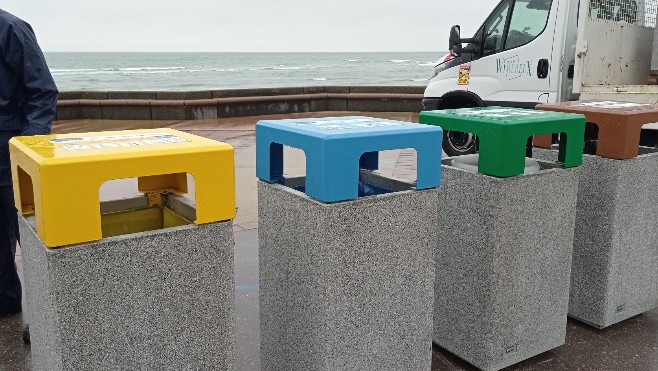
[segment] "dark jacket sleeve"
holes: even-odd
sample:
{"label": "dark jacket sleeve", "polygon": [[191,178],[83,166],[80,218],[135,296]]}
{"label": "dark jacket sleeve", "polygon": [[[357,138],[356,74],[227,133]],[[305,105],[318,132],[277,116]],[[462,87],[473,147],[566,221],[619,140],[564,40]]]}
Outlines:
{"label": "dark jacket sleeve", "polygon": [[6,57],[8,63],[17,75],[22,78],[27,99],[25,110],[27,125],[22,128],[22,135],[50,134],[52,122],[55,117],[58,91],[47,65],[43,54],[37,43],[36,37],[28,23],[14,23],[11,27]]}

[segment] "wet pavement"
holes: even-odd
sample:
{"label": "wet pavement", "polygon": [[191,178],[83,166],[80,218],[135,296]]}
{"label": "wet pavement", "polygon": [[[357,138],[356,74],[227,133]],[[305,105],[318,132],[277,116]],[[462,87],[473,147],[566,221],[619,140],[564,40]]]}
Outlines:
{"label": "wet pavement", "polygon": [[[168,127],[227,142],[235,147],[236,177],[236,191],[238,211],[235,221],[236,339],[236,371],[259,370],[258,269],[258,236],[257,199],[255,169],[255,140],[254,125],[257,120],[267,118],[318,117],[354,115],[363,115],[411,121],[417,121],[417,113],[403,113],[317,112],[308,114],[279,115],[191,121],[123,121],[81,120],[57,122],[52,131],[59,133]],[[598,330],[574,320],[569,320],[566,344],[506,369],[515,370],[658,370],[658,308],[602,330]],[[31,371],[30,346],[22,343],[23,314],[0,317],[0,371]],[[415,179],[415,150],[397,150],[381,153],[380,172],[400,178]],[[433,347],[432,371],[447,370],[476,370],[466,363],[437,347]],[[110,199],[135,194],[136,180],[121,180],[105,184],[100,190],[102,199]],[[286,149],[284,170],[288,175],[300,175],[305,173],[304,156],[302,152],[294,149]],[[22,275],[22,257],[19,250],[16,261]],[[190,178],[191,193],[193,198],[193,182]]]}

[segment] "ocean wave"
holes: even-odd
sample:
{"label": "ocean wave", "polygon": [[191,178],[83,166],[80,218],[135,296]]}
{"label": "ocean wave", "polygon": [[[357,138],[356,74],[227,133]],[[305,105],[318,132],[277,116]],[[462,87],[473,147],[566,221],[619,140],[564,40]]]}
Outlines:
{"label": "ocean wave", "polygon": [[412,61],[410,60],[389,60],[389,62],[396,63],[408,63]]}
{"label": "ocean wave", "polygon": [[74,72],[91,71],[95,71],[99,69],[90,69],[86,68],[84,69],[50,69],[51,73],[66,72]]}
{"label": "ocean wave", "polygon": [[121,74],[128,75],[149,74],[168,74],[185,72],[187,71],[179,70],[140,70],[138,71],[120,71]]}
{"label": "ocean wave", "polygon": [[167,70],[177,70],[184,69],[187,67],[178,66],[174,66],[176,67],[134,67],[118,68],[118,70],[123,71],[136,71]]}
{"label": "ocean wave", "polygon": [[51,72],[53,76],[90,75],[134,74],[146,74],[169,73],[182,72],[186,67],[126,67],[124,68],[98,68],[94,69],[90,68],[72,69],[52,69]]}
{"label": "ocean wave", "polygon": [[358,62],[358,60],[356,59],[345,59],[345,61],[350,62]]}
{"label": "ocean wave", "polygon": [[105,72],[98,70],[89,70],[91,71],[63,72],[55,72],[51,71],[52,76],[66,76],[85,75],[89,75],[102,74]]}
{"label": "ocean wave", "polygon": [[416,62],[418,66],[432,66],[432,67],[436,64],[433,62]]}
{"label": "ocean wave", "polygon": [[187,67],[134,67],[106,68],[94,69],[90,68],[82,69],[51,69],[52,76],[94,75],[114,75],[149,74],[154,74],[177,73],[181,72],[190,73],[215,72],[230,72],[259,71],[279,71],[309,69],[316,69],[322,67],[313,65],[299,66],[293,66],[280,65],[276,66],[249,67],[237,68],[211,68],[206,67],[191,69],[187,69]]}
{"label": "ocean wave", "polygon": [[328,79],[325,77],[319,77],[317,78],[313,78],[310,80],[319,81],[325,81]]}
{"label": "ocean wave", "polygon": [[70,72],[51,72],[53,76],[70,76],[81,75],[85,76],[92,75],[127,75],[150,74],[165,74],[186,72],[182,70],[134,70],[112,69],[103,69],[99,70],[95,70],[91,70]]}
{"label": "ocean wave", "polygon": [[426,78],[421,78],[419,79],[412,79],[409,81],[418,82],[427,81],[430,79]]}
{"label": "ocean wave", "polygon": [[303,67],[301,66],[279,66],[257,67],[253,67],[241,69],[238,69],[238,71],[247,71],[245,70],[253,71],[274,70],[291,70],[310,69],[314,69],[319,68],[316,66],[308,65]]}

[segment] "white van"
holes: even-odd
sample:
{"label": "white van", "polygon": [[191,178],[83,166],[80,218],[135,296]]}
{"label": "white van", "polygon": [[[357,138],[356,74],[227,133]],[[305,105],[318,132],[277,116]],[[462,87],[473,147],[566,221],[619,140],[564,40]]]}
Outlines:
{"label": "white van", "polygon": [[[494,105],[533,108],[536,104],[578,99],[583,90],[589,89],[599,93],[586,98],[598,98],[605,93],[619,93],[617,85],[646,84],[650,70],[657,0],[567,0],[501,0],[471,39],[461,39],[459,25],[451,29],[449,47],[452,52],[437,63],[424,95],[423,106],[425,110]],[[475,152],[475,139],[472,135],[448,131],[444,133],[444,151],[451,156]],[[606,99],[636,101],[635,97],[605,95]],[[658,101],[658,89],[648,100]]]}

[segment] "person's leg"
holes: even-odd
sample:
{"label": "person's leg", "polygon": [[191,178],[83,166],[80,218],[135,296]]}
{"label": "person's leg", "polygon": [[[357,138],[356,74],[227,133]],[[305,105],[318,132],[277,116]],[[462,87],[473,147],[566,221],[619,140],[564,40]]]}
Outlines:
{"label": "person's leg", "polygon": [[18,228],[17,211],[14,206],[13,191],[11,186],[0,186],[0,315],[19,313],[22,309],[21,304],[22,296],[21,285],[16,268],[15,259],[16,243],[18,239]]}

